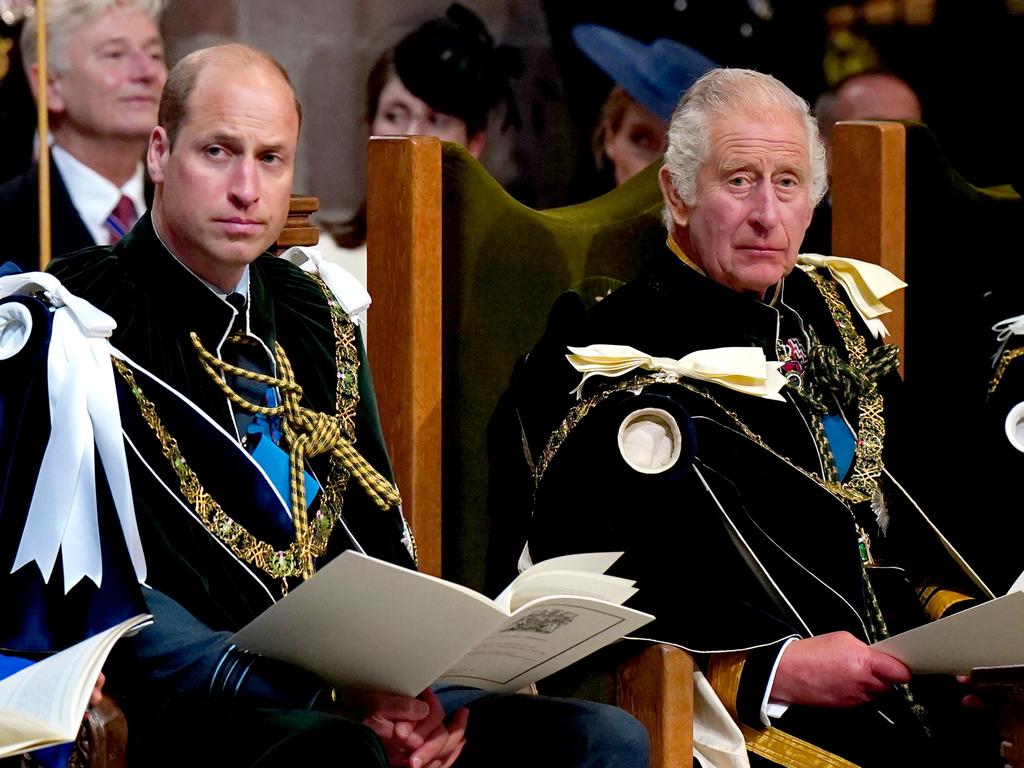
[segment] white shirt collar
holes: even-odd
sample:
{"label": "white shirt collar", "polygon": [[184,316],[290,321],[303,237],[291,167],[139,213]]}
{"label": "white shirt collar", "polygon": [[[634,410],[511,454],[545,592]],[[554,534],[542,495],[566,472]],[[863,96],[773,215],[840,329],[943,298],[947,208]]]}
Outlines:
{"label": "white shirt collar", "polygon": [[53,144],[51,148],[53,159],[60,173],[73,205],[96,243],[105,246],[109,241],[109,232],[104,224],[123,194],[131,199],[139,216],[146,211],[144,192],[144,171],[142,161],[138,163],[135,173],[125,184],[119,187],[77,159],[57,144]]}

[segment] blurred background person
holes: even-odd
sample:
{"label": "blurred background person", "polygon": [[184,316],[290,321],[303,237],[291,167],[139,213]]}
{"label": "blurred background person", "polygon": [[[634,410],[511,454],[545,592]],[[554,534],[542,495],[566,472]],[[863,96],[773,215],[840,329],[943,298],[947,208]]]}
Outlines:
{"label": "blurred background person", "polygon": [[[920,98],[907,82],[892,72],[881,69],[870,69],[847,76],[834,87],[823,92],[816,100],[813,110],[826,151],[831,160],[831,143],[834,126],[837,122],[857,120],[906,120],[921,121],[923,114]],[[831,254],[831,199],[828,195],[817,207],[804,241],[803,252],[812,253]]]}
{"label": "blurred background person", "polygon": [[[479,159],[485,148],[492,114],[500,105],[506,106],[502,130],[518,124],[519,118],[511,88],[511,81],[522,72],[520,53],[510,46],[497,45],[481,19],[462,5],[453,3],[444,17],[433,18],[423,23],[393,47],[385,50],[370,70],[366,84],[366,122],[371,136],[427,135],[463,145],[473,157]],[[343,266],[366,285],[366,203],[365,198],[354,216],[340,225],[326,225],[319,247],[326,258]]]}
{"label": "blurred background person", "polygon": [[[54,0],[47,5],[47,101],[51,139],[50,192],[52,253],[54,257],[88,246],[115,242],[146,209],[142,155],[157,118],[157,107],[166,76],[163,42],[157,26],[164,0]],[[5,256],[27,270],[38,266],[38,228],[29,223],[38,221],[38,166],[0,185],[0,226],[9,240]],[[24,23],[20,42],[28,79],[34,95],[39,92],[35,15]]]}
{"label": "blurred background person", "polygon": [[580,24],[572,30],[573,40],[582,52],[614,81],[614,85],[603,105],[593,139],[593,147],[599,170],[610,169],[617,187],[662,156],[670,117],[679,97],[700,76],[716,66],[708,57],[689,47],[670,39],[660,38],[646,44],[606,27],[594,24]]}

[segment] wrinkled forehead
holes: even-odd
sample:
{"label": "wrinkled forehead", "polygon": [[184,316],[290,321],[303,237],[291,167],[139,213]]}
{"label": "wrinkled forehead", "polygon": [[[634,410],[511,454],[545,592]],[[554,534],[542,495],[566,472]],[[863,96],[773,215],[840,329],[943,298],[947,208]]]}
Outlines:
{"label": "wrinkled forehead", "polygon": [[723,164],[732,165],[749,161],[779,163],[798,166],[809,171],[810,167],[810,149],[807,128],[801,116],[792,111],[776,107],[762,111],[752,110],[735,110],[716,114],[707,122],[707,135],[708,149],[704,165],[715,168]]}

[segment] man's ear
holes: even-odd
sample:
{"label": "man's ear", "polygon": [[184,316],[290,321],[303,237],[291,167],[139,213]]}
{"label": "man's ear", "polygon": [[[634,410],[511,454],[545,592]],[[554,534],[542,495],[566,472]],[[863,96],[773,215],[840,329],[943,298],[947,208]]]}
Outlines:
{"label": "man's ear", "polygon": [[684,227],[688,226],[689,209],[675,188],[668,167],[664,166],[660,169],[658,177],[659,183],[666,206],[674,223],[679,227]]}
{"label": "man's ear", "polygon": [[164,182],[166,166],[170,152],[170,142],[165,129],[161,126],[155,126],[151,133],[147,150],[146,159],[148,174],[155,185]]}
{"label": "man's ear", "polygon": [[[47,109],[49,113],[62,114],[66,111],[66,105],[63,97],[62,88],[63,84],[59,74],[48,68],[47,81]],[[28,71],[28,79],[33,98],[37,100],[39,91],[39,72],[38,63],[31,65]]]}

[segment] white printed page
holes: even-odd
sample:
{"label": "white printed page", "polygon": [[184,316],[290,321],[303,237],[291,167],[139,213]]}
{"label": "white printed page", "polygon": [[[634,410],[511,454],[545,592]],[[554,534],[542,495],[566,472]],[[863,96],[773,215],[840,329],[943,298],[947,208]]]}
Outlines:
{"label": "white printed page", "polygon": [[558,596],[578,596],[595,598],[616,604],[621,604],[638,592],[633,586],[634,581],[602,574],[563,570],[547,570],[536,573],[522,575],[510,598],[510,610],[514,612],[524,605],[538,598]]}
{"label": "white printed page", "polygon": [[92,690],[103,664],[116,641],[128,632],[146,622],[148,615],[139,615],[19,671],[0,681],[0,757],[16,754],[36,746],[74,741]]}
{"label": "white printed page", "polygon": [[582,553],[560,556],[542,561],[533,565],[518,576],[508,586],[494,601],[498,605],[510,613],[512,596],[522,582],[531,579],[538,574],[553,570],[564,571],[573,571],[594,574],[604,574],[611,565],[621,557],[622,552],[599,552],[595,553]]}
{"label": "white printed page", "polygon": [[618,605],[584,598],[558,597],[539,600],[525,606],[443,675],[441,682],[468,685],[496,691],[515,691],[561,669],[653,620],[653,616]]}
{"label": "white printed page", "polygon": [[286,661],[313,672],[338,687],[418,695],[478,642],[508,618],[492,601],[470,589],[347,550],[236,634],[231,640],[242,648]]}
{"label": "white printed page", "polygon": [[1024,646],[1019,639],[1024,636],[1024,592],[1017,591],[876,643],[873,647],[900,660],[916,674],[967,674],[975,667],[1015,665],[1024,663]]}

